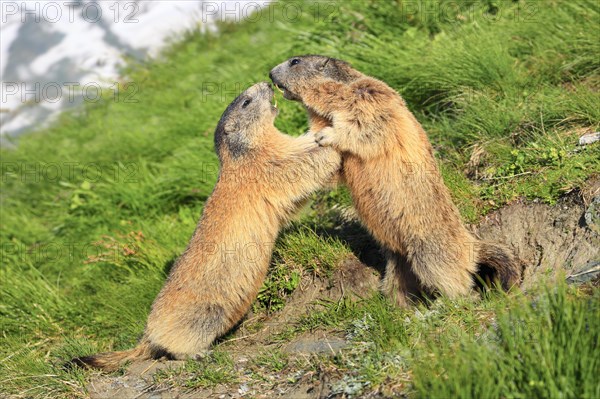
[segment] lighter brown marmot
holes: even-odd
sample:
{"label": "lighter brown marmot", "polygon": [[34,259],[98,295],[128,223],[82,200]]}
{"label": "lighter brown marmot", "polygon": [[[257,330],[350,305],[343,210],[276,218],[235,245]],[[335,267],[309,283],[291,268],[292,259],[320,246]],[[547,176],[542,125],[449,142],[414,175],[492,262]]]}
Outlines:
{"label": "lighter brown marmot", "polygon": [[118,369],[125,361],[165,357],[172,359],[192,358],[203,354],[212,342],[241,320],[248,310],[265,278],[271,257],[273,246],[280,229],[311,193],[327,184],[339,171],[341,158],[334,149],[320,147],[312,134],[294,138],[279,132],[273,124],[278,110],[271,105],[273,90],[269,83],[263,82],[248,88],[229,105],[221,117],[215,132],[215,146],[220,162],[218,181],[204,208],[202,216],[187,248],[173,267],[168,278],[153,304],[142,339],[136,347],[127,351],[105,353],[73,359],[73,363],[84,367],[91,366],[109,371]]}

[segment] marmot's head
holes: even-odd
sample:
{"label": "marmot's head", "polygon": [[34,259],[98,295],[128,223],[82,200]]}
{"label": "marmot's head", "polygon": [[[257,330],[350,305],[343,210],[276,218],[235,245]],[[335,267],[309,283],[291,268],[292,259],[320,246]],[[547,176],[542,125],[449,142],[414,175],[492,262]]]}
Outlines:
{"label": "marmot's head", "polygon": [[358,72],[352,69],[349,64],[343,61],[325,56],[315,55],[306,55],[293,57],[273,68],[270,72],[270,77],[274,84],[283,91],[285,99],[301,101],[303,93],[305,89],[321,83],[325,80],[333,80],[346,83],[350,82],[358,77]]}
{"label": "marmot's head", "polygon": [[215,131],[215,148],[220,158],[226,153],[233,159],[242,156],[252,149],[260,146],[261,137],[273,124],[278,111],[276,107],[272,105],[274,90],[268,82],[261,82],[250,87],[238,96],[226,109],[222,115]]}

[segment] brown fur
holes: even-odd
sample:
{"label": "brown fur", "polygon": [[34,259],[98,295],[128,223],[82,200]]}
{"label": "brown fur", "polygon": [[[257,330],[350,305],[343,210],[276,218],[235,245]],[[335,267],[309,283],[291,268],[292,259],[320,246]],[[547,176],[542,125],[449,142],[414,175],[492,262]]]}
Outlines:
{"label": "brown fur", "polygon": [[203,214],[186,250],[173,267],[165,284],[153,303],[143,338],[137,347],[128,351],[107,353],[74,359],[75,364],[115,370],[125,361],[136,359],[166,357],[180,359],[201,355],[213,341],[241,320],[251,305],[266,275],[274,243],[281,227],[294,213],[307,196],[327,183],[340,170],[340,155],[334,150],[319,147],[312,135],[293,138],[278,131],[273,124],[277,111],[271,106],[273,91],[268,83],[261,83],[251,87],[234,100],[224,113],[215,132],[215,146],[221,162],[218,181],[204,208]]}
{"label": "brown fur", "polygon": [[[323,146],[332,146],[343,154],[343,176],[351,191],[355,207],[363,223],[390,254],[382,289],[400,305],[406,305],[410,297],[421,287],[430,292],[438,292],[451,297],[468,294],[473,285],[473,276],[483,267],[490,267],[506,290],[520,280],[519,262],[505,247],[479,241],[466,229],[443,181],[426,134],[399,94],[382,82],[358,72],[342,61],[320,56],[302,56],[293,58],[274,68],[270,75],[274,83],[283,90],[285,98],[302,101],[307,108],[310,119],[318,128],[317,141]],[[327,122],[333,126],[324,128]]]}

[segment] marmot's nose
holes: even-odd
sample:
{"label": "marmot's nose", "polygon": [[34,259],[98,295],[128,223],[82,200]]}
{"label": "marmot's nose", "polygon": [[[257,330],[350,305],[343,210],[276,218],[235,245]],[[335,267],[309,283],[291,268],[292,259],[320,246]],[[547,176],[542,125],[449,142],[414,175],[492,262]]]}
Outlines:
{"label": "marmot's nose", "polygon": [[274,80],[273,75],[272,69],[269,74],[269,78],[271,79],[272,82]]}

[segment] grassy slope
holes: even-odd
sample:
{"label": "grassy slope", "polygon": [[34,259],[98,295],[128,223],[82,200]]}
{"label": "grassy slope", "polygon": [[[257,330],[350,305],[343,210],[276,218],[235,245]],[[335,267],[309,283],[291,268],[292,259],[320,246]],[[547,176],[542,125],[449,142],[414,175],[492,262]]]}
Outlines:
{"label": "grassy slope", "polygon": [[[393,2],[358,1],[330,8],[303,4],[301,18],[287,19],[278,7],[271,22],[266,15],[254,22],[222,26],[219,37],[193,32],[171,46],[159,61],[131,65],[126,78],[139,86],[133,104],[107,96],[106,100],[90,105],[77,114],[66,115],[51,128],[21,139],[17,151],[2,150],[1,236],[2,258],[0,297],[0,385],[8,394],[27,391],[27,395],[52,396],[80,393],[83,375],[63,372],[52,364],[72,355],[131,346],[143,328],[148,307],[162,283],[167,269],[186,244],[216,178],[216,160],[212,147],[212,133],[221,112],[239,90],[256,81],[266,80],[269,68],[293,54],[322,53],[346,59],[362,71],[382,79],[400,91],[424,125],[436,147],[446,179],[466,220],[476,221],[482,214],[519,196],[552,201],[600,171],[598,144],[577,151],[575,145],[579,133],[599,129],[600,44],[597,40],[599,12],[596,2],[489,2],[484,5],[467,2],[426,2],[401,6]],[[512,341],[485,350],[503,352],[504,367],[477,356],[480,342],[452,340],[433,348],[424,347],[398,370],[412,369],[416,392],[479,392],[490,379],[469,379],[469,373],[508,369],[520,342]],[[274,308],[282,305],[281,294],[294,289],[294,283],[276,276],[290,267],[330,267],[350,251],[342,242],[316,239],[310,228],[318,223],[332,223],[329,206],[350,203],[344,189],[316,197],[317,203],[279,243],[273,272],[259,303]],[[552,305],[531,323],[553,323],[556,317],[566,323],[560,334],[598,312],[598,307],[586,311],[589,298],[563,290],[540,295],[548,301],[558,297],[570,304],[567,310]],[[379,344],[399,353],[416,345],[418,333],[406,328],[400,336],[390,333],[390,323],[400,315],[374,300],[360,306],[380,309],[375,325],[387,333]],[[583,394],[593,383],[584,372],[599,365],[582,361],[557,387],[539,393]],[[535,360],[520,361],[521,368],[504,375],[507,384],[494,384],[495,395],[519,396]],[[460,366],[439,361],[432,366],[449,371],[451,384],[418,368],[430,358],[441,359],[461,344],[470,363]],[[276,125],[292,135],[306,129],[304,113],[297,104],[279,101],[282,109]],[[549,347],[539,349],[560,357],[587,350],[589,335],[563,351],[561,338],[542,336]],[[521,298],[497,298],[482,306],[517,307]],[[472,318],[479,310],[468,308],[440,313]],[[549,387],[556,373],[530,380]],[[364,372],[373,384],[383,381],[380,375]],[[482,154],[477,162],[467,163],[475,149]],[[349,324],[358,313],[348,312],[345,319]],[[373,359],[375,369],[386,360]],[[497,317],[508,317],[505,309]]]}

